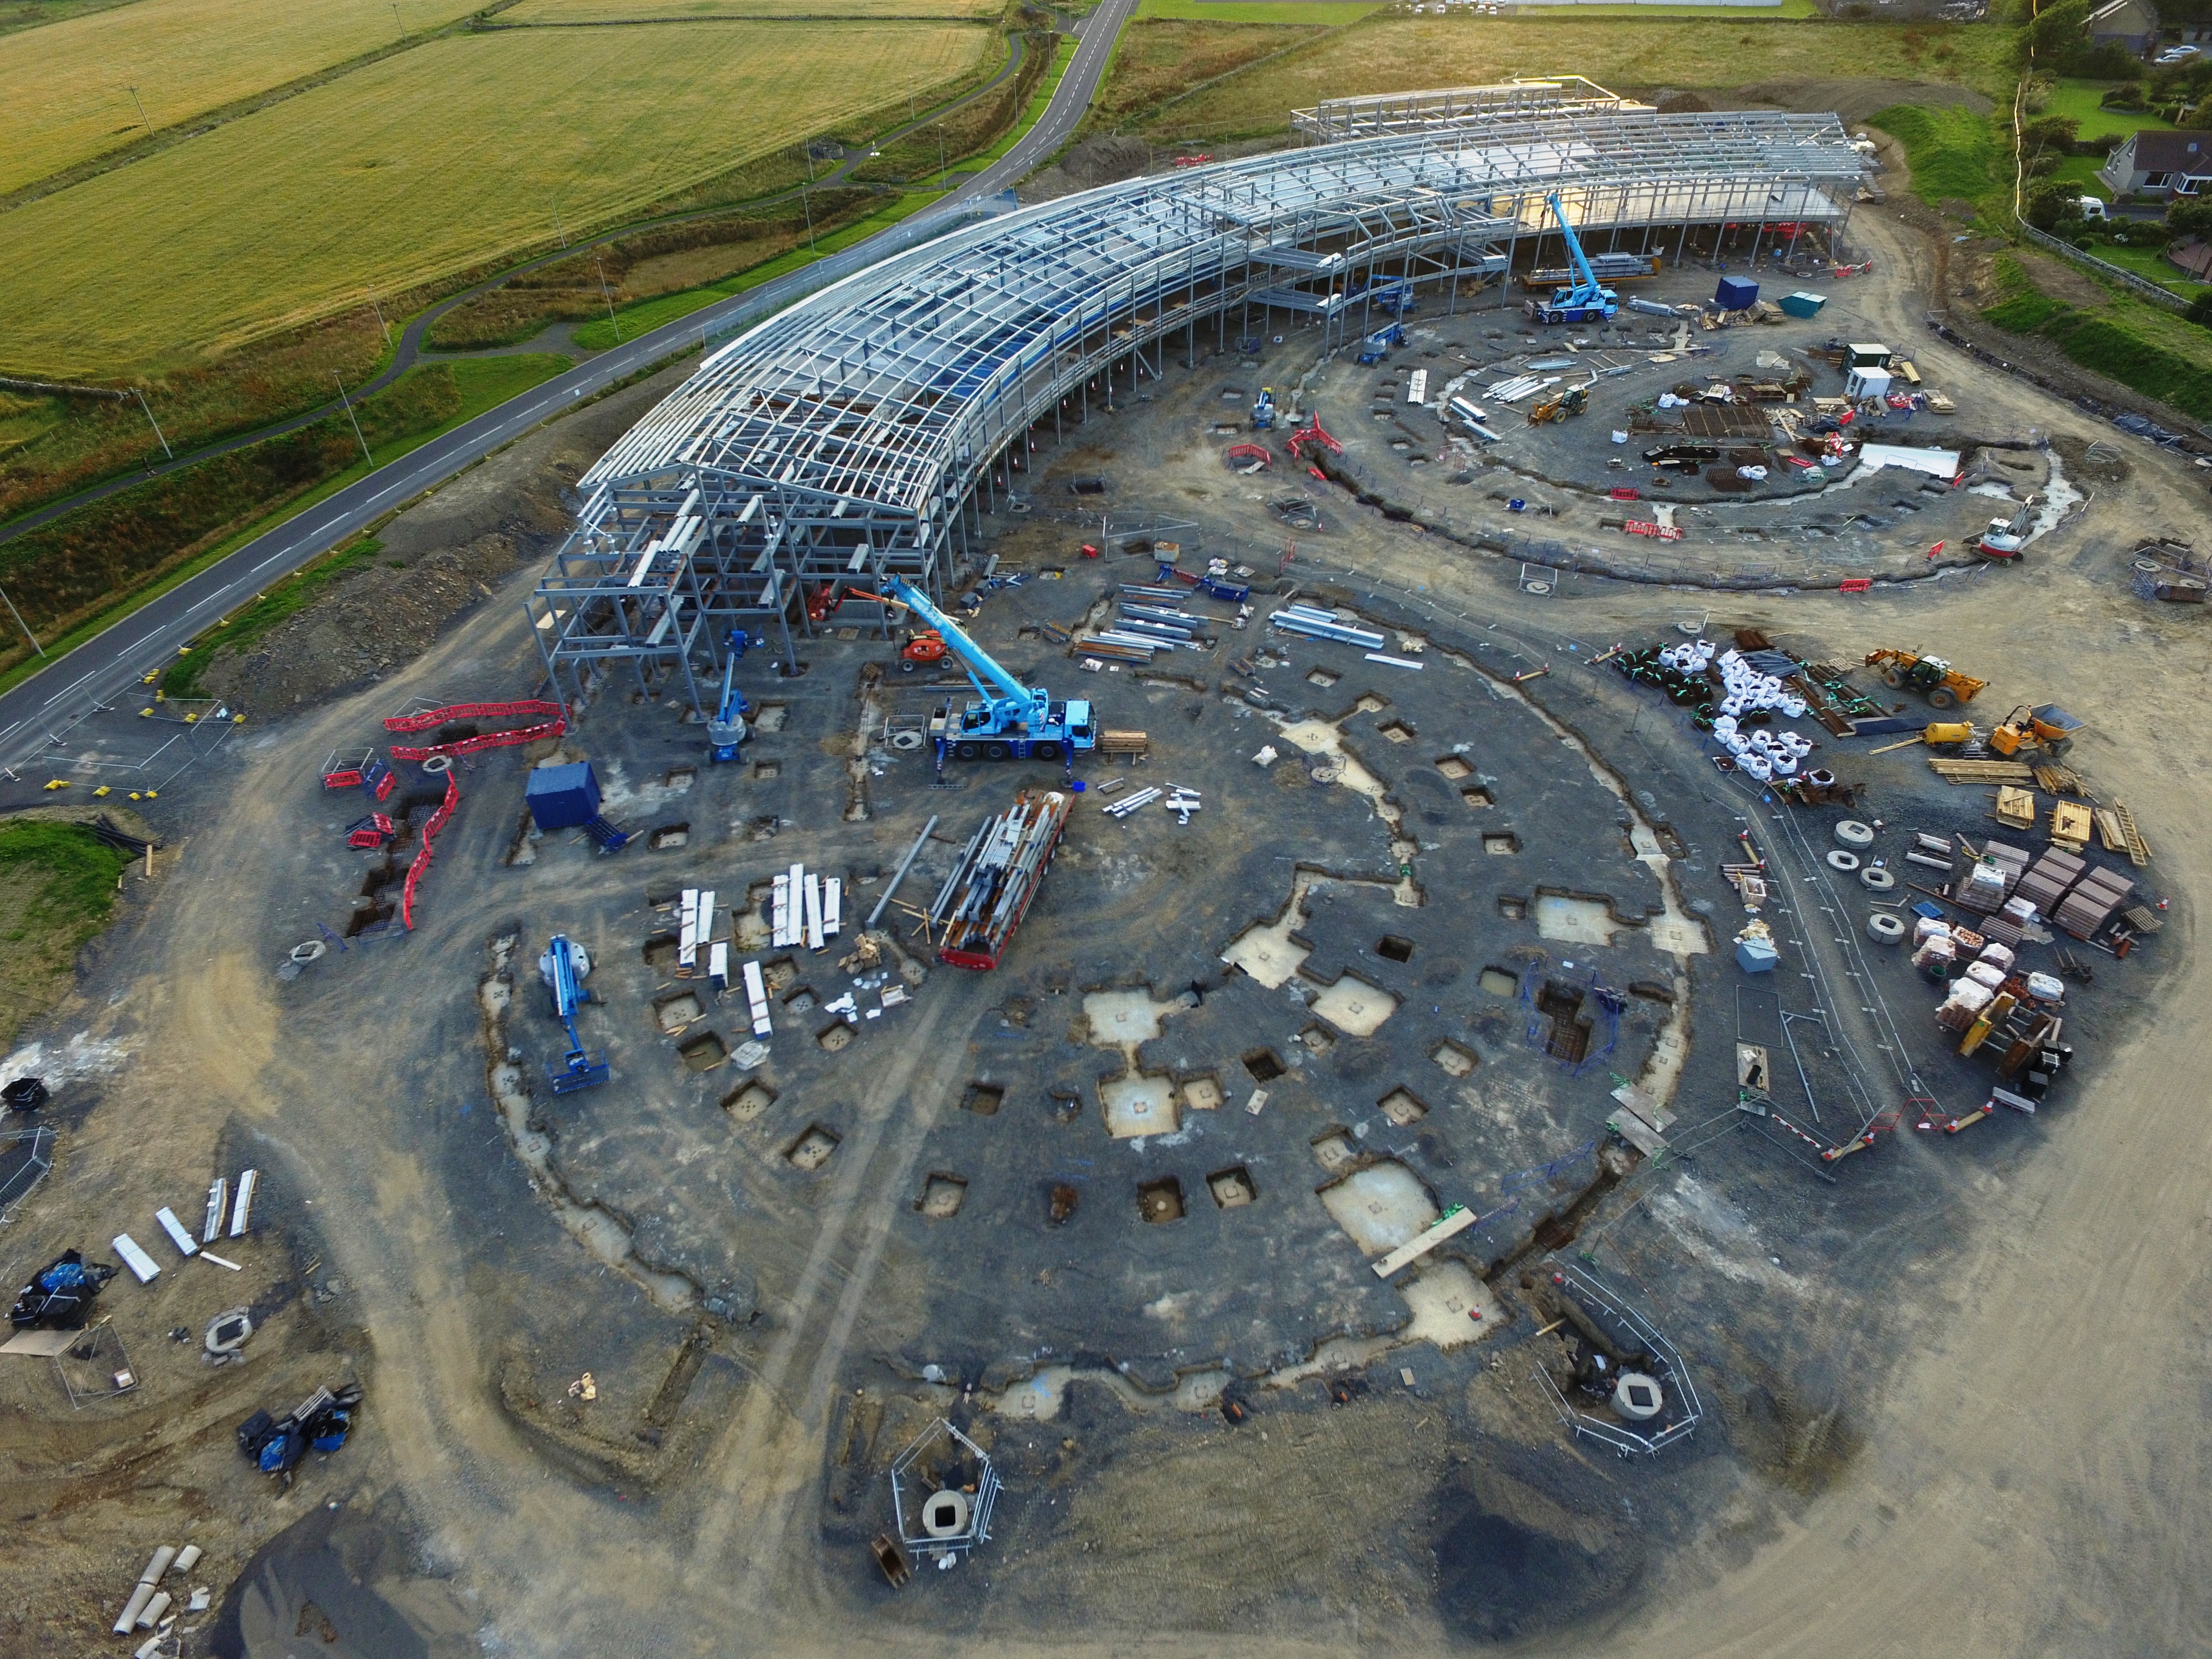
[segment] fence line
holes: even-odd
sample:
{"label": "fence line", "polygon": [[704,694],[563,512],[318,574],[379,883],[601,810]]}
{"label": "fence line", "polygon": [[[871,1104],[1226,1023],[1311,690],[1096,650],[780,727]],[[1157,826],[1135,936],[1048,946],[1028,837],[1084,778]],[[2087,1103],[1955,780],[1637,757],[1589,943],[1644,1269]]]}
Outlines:
{"label": "fence line", "polygon": [[2066,258],[2095,270],[2104,276],[2118,281],[2138,295],[2177,313],[2187,310],[2188,302],[2170,290],[2135,273],[2087,252],[2022,221],[2019,228],[2033,240]]}

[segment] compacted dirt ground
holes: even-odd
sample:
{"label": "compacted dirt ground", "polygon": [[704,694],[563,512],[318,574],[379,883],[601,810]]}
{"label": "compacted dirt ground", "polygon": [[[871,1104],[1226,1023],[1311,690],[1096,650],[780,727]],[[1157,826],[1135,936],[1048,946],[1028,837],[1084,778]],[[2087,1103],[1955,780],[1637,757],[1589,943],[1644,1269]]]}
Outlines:
{"label": "compacted dirt ground", "polygon": [[[40,1361],[0,1371],[0,1453],[10,1464],[0,1653],[126,1651],[106,1623],[156,1543],[201,1540],[215,1615],[186,1620],[185,1653],[797,1653],[1437,1652],[1516,1636],[1530,1652],[1704,1656],[2172,1654],[2212,1644],[2203,1409],[2212,1161],[2191,1045],[2212,980],[2194,945],[2194,903],[2212,860],[2198,805],[2212,765],[2200,615],[2136,599],[2122,574],[2133,539],[2201,521],[2202,475],[1925,340],[1925,246],[1870,213],[1854,229],[1885,261],[1893,331],[1990,429],[2125,444],[2126,469],[2018,569],[1842,598],[1828,592],[1716,598],[1711,627],[1756,624],[1841,660],[1878,642],[1936,648],[1992,680],[1990,703],[2055,696],[2091,722],[2081,768],[2130,805],[2158,854],[2145,882],[2175,900],[2127,1036],[2087,1055],[2066,1104],[2010,1137],[1900,1138],[1877,1151],[1926,1194],[1817,1267],[1775,1239],[1776,1296],[1803,1297],[1802,1366],[1842,1405],[1801,1419],[1778,1373],[1763,1419],[1717,1413],[1681,1455],[1626,1466],[1565,1438],[1527,1374],[1470,1370],[1453,1402],[1389,1385],[1352,1402],[1266,1411],[1245,1428],[1127,1412],[1107,1389],[1077,1387],[1058,1421],[994,1426],[1000,1456],[1030,1471],[1001,1548],[890,1595],[848,1546],[824,1547],[860,1424],[951,1397],[866,1363],[929,1271],[893,1237],[891,1196],[911,1193],[946,1084],[969,1063],[932,1047],[993,1008],[988,978],[933,987],[901,1042],[853,1092],[844,1143],[757,1312],[708,1322],[628,1254],[623,1229],[552,1213],[486,1090],[485,938],[427,928],[398,968],[362,964],[362,998],[295,996],[275,968],[332,902],[325,811],[299,808],[311,768],[404,697],[535,678],[518,575],[368,695],[313,700],[162,799],[173,868],[90,959],[77,994],[35,1033],[59,1079],[63,1160],[0,1241],[11,1276],[66,1231],[99,1254],[113,1228],[167,1203],[192,1220],[209,1169],[261,1168],[269,1195],[238,1274],[173,1259],[153,1287],[121,1283],[141,1389],[72,1413]],[[1316,554],[1394,617],[1462,612],[1533,652],[1663,635],[1698,594],[1612,583],[1534,599],[1486,556],[1419,536],[1338,498]],[[370,1395],[354,1442],[278,1489],[242,1468],[229,1438],[240,1417],[351,1378]],[[232,1304],[261,1321],[243,1367],[200,1367],[185,1340]],[[512,835],[480,822],[454,843],[432,882],[497,881]],[[1634,727],[1585,733],[1634,786],[1688,765]],[[1639,1281],[1668,1270],[1669,1233],[1601,1212]],[[525,498],[568,459],[556,441],[511,479]],[[617,1352],[591,1406],[559,1382]],[[1449,1424],[1473,1421],[1497,1455],[1469,1459]],[[452,539],[507,532],[479,501]]]}

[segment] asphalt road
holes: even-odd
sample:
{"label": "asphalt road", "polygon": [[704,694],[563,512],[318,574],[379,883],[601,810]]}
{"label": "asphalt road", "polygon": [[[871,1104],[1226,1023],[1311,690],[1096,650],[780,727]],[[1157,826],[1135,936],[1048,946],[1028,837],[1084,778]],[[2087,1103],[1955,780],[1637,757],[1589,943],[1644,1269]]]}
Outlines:
{"label": "asphalt road", "polygon": [[465,467],[583,398],[718,331],[763,317],[917,240],[917,228],[949,210],[1004,191],[1060,146],[1081,118],[1136,0],[1104,0],[1078,28],[1079,46],[1043,118],[1007,155],[951,191],[943,204],[833,256],[606,351],[377,470],[192,577],[0,696],[0,768],[23,769],[51,744],[51,732],[92,705],[106,704],[212,622],[398,505],[445,482]]}

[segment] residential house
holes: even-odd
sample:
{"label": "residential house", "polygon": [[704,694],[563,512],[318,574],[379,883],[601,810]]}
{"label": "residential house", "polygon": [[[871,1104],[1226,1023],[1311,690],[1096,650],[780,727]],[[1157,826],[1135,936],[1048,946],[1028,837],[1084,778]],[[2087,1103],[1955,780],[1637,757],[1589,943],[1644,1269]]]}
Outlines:
{"label": "residential house", "polygon": [[2098,178],[2114,191],[2140,197],[2194,197],[2212,185],[2212,131],[2168,131],[2140,130],[2122,142],[2097,172]]}
{"label": "residential house", "polygon": [[2090,13],[2084,27],[2093,46],[2117,46],[2139,57],[2145,54],[2158,42],[2160,25],[2158,13],[2150,0],[2110,0]]}

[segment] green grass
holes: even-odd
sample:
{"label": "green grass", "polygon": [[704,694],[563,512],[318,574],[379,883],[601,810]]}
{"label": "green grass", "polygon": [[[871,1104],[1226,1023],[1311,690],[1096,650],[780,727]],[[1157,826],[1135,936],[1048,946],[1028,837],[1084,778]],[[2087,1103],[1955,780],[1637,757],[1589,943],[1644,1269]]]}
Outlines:
{"label": "green grass", "polygon": [[987,165],[1003,158],[1043,117],[1079,44],[1073,38],[1062,39],[1042,84],[1015,124],[995,144],[977,156],[962,158],[964,162],[981,161]]}
{"label": "green grass", "polygon": [[2185,297],[2191,297],[2206,285],[2189,280],[2166,261],[2161,250],[2115,245],[2100,240],[2089,245],[2086,250],[2094,257],[2160,284]]}
{"label": "green grass", "polygon": [[1250,22],[1337,27],[1350,24],[1381,9],[1380,4],[1359,3],[1358,0],[1222,0],[1217,4],[1206,0],[1142,0],[1131,21],[1160,20],[1214,22]]}
{"label": "green grass", "polygon": [[21,1024],[56,1000],[71,973],[77,950],[104,927],[112,910],[125,856],[100,842],[77,823],[48,818],[19,818],[0,824],[0,1048],[10,1042]]}
{"label": "green grass", "polygon": [[201,675],[221,654],[238,654],[249,650],[272,629],[321,595],[335,580],[371,561],[381,549],[381,542],[363,537],[309,563],[218,623],[164,672],[161,690],[168,696],[182,698],[196,696]]}
{"label": "green grass", "polygon": [[1900,104],[1875,112],[1870,122],[1893,135],[1905,149],[1914,193],[1931,205],[1961,198],[1979,204],[2009,197],[2011,152],[2000,131],[2001,112],[1980,116],[1958,106],[1928,107]]}
{"label": "green grass", "polygon": [[[386,465],[466,421],[574,367],[570,358],[550,354],[520,354],[423,366],[357,407],[376,466]],[[0,692],[22,681],[96,636],[147,603],[369,473],[349,427],[343,427],[343,445],[317,444],[313,451],[328,465],[349,454],[352,459],[306,487],[278,496],[252,519],[223,532],[216,543],[137,584],[120,583],[116,600],[71,620],[57,637],[42,638],[47,654],[43,660],[18,647],[15,660],[0,672]],[[80,530],[74,523],[116,503],[125,515],[92,526],[95,540],[111,523],[136,523],[145,507],[129,499],[235,458],[226,457],[130,490],[71,514],[0,550],[0,559],[52,531]],[[419,399],[417,376],[439,376],[451,392],[431,400]],[[391,416],[412,398],[425,417],[412,425]],[[227,503],[219,499],[213,511],[253,513],[252,501]],[[173,544],[189,547],[193,537]]]}
{"label": "green grass", "polygon": [[581,349],[605,350],[688,315],[721,299],[741,294],[848,246],[895,223],[940,198],[939,191],[904,192],[890,206],[831,234],[818,237],[815,249],[795,249],[754,268],[700,288],[644,301],[617,311],[619,325],[605,319],[574,328],[570,337]]}
{"label": "green grass", "polygon": [[2037,113],[2047,117],[2071,117],[2078,122],[2077,137],[2085,140],[2116,134],[2124,136],[2140,130],[2171,130],[2171,123],[2151,114],[2118,112],[2103,108],[2100,100],[2117,82],[2061,78]]}
{"label": "green grass", "polygon": [[2046,339],[2080,366],[2118,380],[2199,421],[2212,419],[2212,331],[2124,292],[2113,291],[2106,304],[2093,308],[2074,306],[2039,291],[2020,261],[2002,254],[1996,261],[2000,301],[1981,313],[1985,319],[2006,331]]}
{"label": "green grass", "polygon": [[[1759,9],[1690,4],[1654,5],[1575,5],[1571,11],[1575,18],[1634,17],[1723,19],[1727,21],[1796,21],[1816,18],[1822,15],[1811,0],[1779,0],[1777,4]],[[1516,17],[1528,18],[1554,15],[1552,8],[1530,8],[1512,11]]]}

